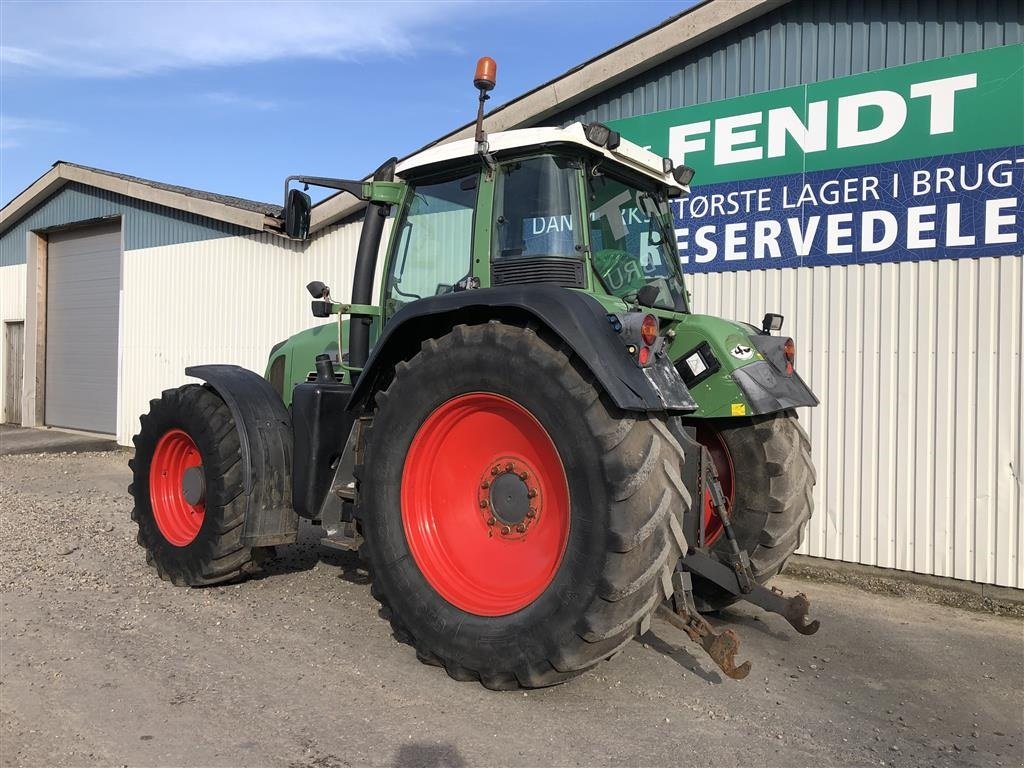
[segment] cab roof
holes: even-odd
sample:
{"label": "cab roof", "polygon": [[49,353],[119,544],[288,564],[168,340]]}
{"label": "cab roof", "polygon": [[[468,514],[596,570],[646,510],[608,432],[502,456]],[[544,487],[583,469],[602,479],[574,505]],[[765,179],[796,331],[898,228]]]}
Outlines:
{"label": "cab roof", "polygon": [[[591,153],[601,155],[614,164],[625,167],[657,181],[681,193],[687,192],[688,188],[680,185],[671,174],[664,171],[664,161],[662,157],[638,145],[623,138],[615,148],[611,150],[587,140],[584,123],[576,122],[564,128],[546,127],[521,129],[492,133],[487,136],[488,150],[493,155],[507,154],[514,151],[558,145],[577,145]],[[407,158],[398,164],[395,172],[402,177],[413,175],[420,169],[435,168],[475,156],[478,152],[475,139],[467,138],[431,147]]]}

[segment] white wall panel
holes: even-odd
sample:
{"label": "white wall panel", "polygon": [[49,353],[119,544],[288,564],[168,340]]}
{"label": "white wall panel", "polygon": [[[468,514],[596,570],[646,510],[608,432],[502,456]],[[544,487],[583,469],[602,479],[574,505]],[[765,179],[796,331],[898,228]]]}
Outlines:
{"label": "white wall panel", "polygon": [[[6,371],[6,343],[2,336],[5,331],[3,323],[10,320],[24,321],[25,317],[26,285],[26,264],[21,264],[0,267],[0,407],[6,402],[5,377],[2,373]],[[5,415],[0,414],[0,420]]]}
{"label": "white wall panel", "polygon": [[225,238],[123,252],[122,357],[118,442],[128,445],[139,426],[139,416],[148,410],[148,402],[165,390],[189,381],[183,373],[185,366],[208,363],[232,363],[263,373],[271,345],[320,322],[336,322],[336,318],[321,321],[310,315],[310,298],[304,286],[312,280],[322,280],[331,286],[334,299],[349,301],[360,223],[343,225],[319,233],[305,248],[270,234]]}
{"label": "white wall panel", "polygon": [[1022,344],[1024,333],[1024,257],[1010,257],[689,275],[694,310],[758,324],[764,311],[779,311],[786,316],[785,334],[795,337],[798,353],[797,368],[823,401],[817,409],[801,409],[800,416],[810,433],[818,476],[814,513],[801,551],[810,555],[1007,586],[1024,587],[1024,518]]}
{"label": "white wall panel", "polygon": [[[798,341],[798,368],[822,399],[822,406],[800,413],[812,440],[819,481],[815,491],[816,508],[802,551],[810,555],[1024,588],[1024,513],[1022,497],[1022,338],[1024,334],[1024,258],[1010,258],[756,271],[689,276],[695,310],[758,323],[765,310],[786,314],[786,331]],[[310,316],[304,284],[318,278],[333,286],[336,298],[348,300],[359,224],[350,224],[320,235],[303,252],[287,241],[266,235],[129,251],[124,253],[121,405],[118,440],[126,445],[138,427],[138,417],[161,390],[185,382],[185,365],[229,361],[262,372],[270,345],[319,321]],[[23,301],[24,283],[7,292]]]}

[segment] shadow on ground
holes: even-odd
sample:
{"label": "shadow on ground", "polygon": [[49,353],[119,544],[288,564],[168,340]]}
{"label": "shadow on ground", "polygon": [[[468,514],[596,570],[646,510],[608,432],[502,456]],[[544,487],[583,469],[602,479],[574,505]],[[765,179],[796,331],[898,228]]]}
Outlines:
{"label": "shadow on ground", "polygon": [[392,765],[396,768],[463,768],[467,764],[453,744],[413,743],[403,745],[399,748]]}

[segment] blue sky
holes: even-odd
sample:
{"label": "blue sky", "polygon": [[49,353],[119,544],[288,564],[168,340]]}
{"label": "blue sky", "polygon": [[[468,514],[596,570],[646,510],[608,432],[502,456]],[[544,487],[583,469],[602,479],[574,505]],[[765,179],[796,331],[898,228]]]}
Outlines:
{"label": "blue sky", "polygon": [[498,105],[680,12],[689,0],[630,2],[454,2],[298,3],[22,2],[0,1],[0,197],[5,204],[59,159],[227,194],[278,203],[284,177],[293,173],[361,177],[392,154],[401,156],[475,117],[475,93],[470,82],[477,57],[488,54],[498,60],[498,86],[489,105]]}

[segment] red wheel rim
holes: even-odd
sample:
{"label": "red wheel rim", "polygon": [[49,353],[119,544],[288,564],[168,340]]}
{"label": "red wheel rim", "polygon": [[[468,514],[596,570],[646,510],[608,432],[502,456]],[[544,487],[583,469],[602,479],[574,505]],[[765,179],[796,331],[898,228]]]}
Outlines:
{"label": "red wheel rim", "polygon": [[415,435],[406,458],[401,487],[401,507],[404,530],[413,559],[430,585],[448,602],[466,612],[482,616],[503,616],[522,609],[538,598],[553,580],[565,551],[570,523],[570,502],[566,474],[556,448],[546,430],[529,411],[508,398],[490,393],[470,393],[448,400],[428,416]]}
{"label": "red wheel rim", "polygon": [[196,444],[188,434],[180,429],[172,429],[163,435],[158,442],[151,462],[149,487],[151,506],[158,529],[167,541],[176,546],[186,546],[197,537],[205,516],[205,502],[201,500],[194,505],[185,498],[183,486],[186,471],[194,467],[202,468],[202,459]]}
{"label": "red wheel rim", "polygon": [[[735,488],[733,463],[727,447],[719,430],[710,425],[700,423],[697,427],[697,440],[709,451],[724,493],[731,507],[735,499]],[[706,545],[711,545],[721,536],[724,530],[721,521],[714,511],[712,506],[710,492],[705,492],[704,505],[704,513],[705,541]]]}

